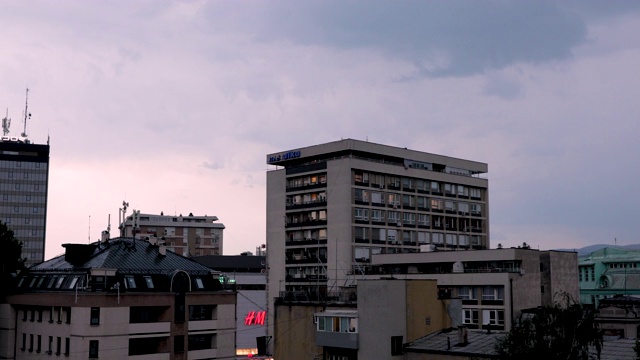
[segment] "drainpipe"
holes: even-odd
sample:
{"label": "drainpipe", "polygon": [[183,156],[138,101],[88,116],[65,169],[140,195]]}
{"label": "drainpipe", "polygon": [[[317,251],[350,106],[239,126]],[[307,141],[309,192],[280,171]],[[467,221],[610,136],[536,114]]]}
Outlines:
{"label": "drainpipe", "polygon": [[509,280],[510,290],[509,288],[510,296],[510,305],[511,325],[512,330],[513,328],[515,323],[514,318],[514,309],[513,286],[513,278],[510,278]]}

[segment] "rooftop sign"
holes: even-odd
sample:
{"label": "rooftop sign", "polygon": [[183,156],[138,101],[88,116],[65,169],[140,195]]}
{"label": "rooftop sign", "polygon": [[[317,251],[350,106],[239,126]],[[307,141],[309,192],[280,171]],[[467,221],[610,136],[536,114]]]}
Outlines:
{"label": "rooftop sign", "polygon": [[269,154],[268,163],[272,163],[291,159],[298,158],[301,156],[301,151],[297,150],[293,150],[295,151],[290,151],[278,154],[270,155]]}

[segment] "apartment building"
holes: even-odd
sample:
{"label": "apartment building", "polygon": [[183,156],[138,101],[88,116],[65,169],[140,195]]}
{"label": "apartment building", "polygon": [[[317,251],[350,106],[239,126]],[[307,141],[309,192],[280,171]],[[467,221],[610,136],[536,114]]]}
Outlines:
{"label": "apartment building", "polygon": [[266,155],[266,163],[274,168],[267,172],[267,257],[269,269],[268,290],[269,300],[277,297],[280,291],[293,291],[314,293],[326,293],[355,285],[355,274],[368,274],[371,270],[371,257],[376,254],[416,253],[426,249],[452,250],[489,248],[489,210],[487,170],[487,164],[418,151],[349,139]]}
{"label": "apartment building", "polygon": [[523,310],[544,306],[550,306],[564,298],[558,296],[562,293],[566,293],[576,300],[579,295],[578,280],[577,253],[573,252],[532,250],[526,246],[522,248],[517,248],[465,251],[441,251],[404,254],[382,254],[373,256],[371,273],[360,278],[392,277],[398,279],[436,279],[442,298],[460,298],[462,303],[460,322],[453,325],[463,325],[470,329],[510,330],[513,323]]}
{"label": "apartment building", "polygon": [[23,242],[22,255],[26,258],[25,265],[29,266],[44,261],[44,255],[46,231],[48,178],[50,145],[33,144],[24,137],[1,136],[0,141],[0,220],[13,230],[15,238]]}
{"label": "apartment building", "polygon": [[138,214],[134,222],[134,215],[128,216],[123,224],[125,237],[133,237],[134,223],[137,227],[135,236],[163,238],[167,250],[189,257],[194,256],[221,255],[223,251],[223,231],[225,227],[216,216],[194,216],[191,212],[188,216],[176,215],[172,216],[161,213],[160,215],[148,214]]}
{"label": "apartment building", "polygon": [[232,358],[235,354],[235,314],[236,294],[231,291],[223,291],[216,273],[194,261],[171,252],[155,240],[145,241],[128,238],[118,238],[91,244],[65,244],[65,254],[34,266],[19,275],[17,293],[9,296],[0,308],[0,357],[8,359],[97,359],[195,359]]}

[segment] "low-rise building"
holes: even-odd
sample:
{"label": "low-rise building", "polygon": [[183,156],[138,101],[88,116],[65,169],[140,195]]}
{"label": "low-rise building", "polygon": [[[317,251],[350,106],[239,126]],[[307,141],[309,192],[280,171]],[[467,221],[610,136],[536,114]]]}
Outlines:
{"label": "low-rise building", "polygon": [[358,287],[350,292],[343,288],[339,292],[324,294],[298,294],[286,291],[276,300],[275,308],[274,359],[335,359],[344,360],[367,359],[393,359],[402,354],[403,344],[424,335],[451,326],[450,310],[455,309],[452,313],[460,313],[460,301],[438,298],[438,290],[436,282],[432,280],[399,280],[390,279],[363,280],[358,283]]}
{"label": "low-rise building", "polygon": [[264,256],[239,255],[212,255],[210,256],[193,257],[193,260],[218,272],[223,284],[237,292],[236,325],[237,332],[236,337],[236,356],[240,359],[246,359],[248,355],[258,355],[257,343],[266,336],[267,328],[266,265]]}
{"label": "low-rise building", "polygon": [[9,296],[0,309],[0,357],[10,359],[48,359],[61,356],[71,359],[101,358],[162,359],[172,360],[189,359],[230,358],[235,355],[235,312],[236,296],[234,292],[222,290],[217,273],[198,263],[169,251],[154,239],[149,242],[130,238],[117,238],[91,244],[65,244],[65,254],[36,265],[19,275],[17,293]]}
{"label": "low-rise building", "polygon": [[354,275],[354,278],[378,278],[382,276],[392,276],[399,279],[435,279],[444,296],[462,299],[461,317],[461,324],[471,329],[484,328],[488,325],[497,330],[509,330],[513,322],[523,309],[553,304],[555,295],[562,291],[575,299],[578,299],[577,262],[577,252],[541,251],[525,248],[506,248],[504,249],[456,251],[442,251],[400,254],[384,254],[374,255],[371,261],[372,273]]}
{"label": "low-rise building", "polygon": [[600,300],[622,294],[629,295],[640,296],[640,251],[613,247],[607,247],[602,249],[595,251],[585,257],[580,258],[578,265],[579,284],[580,290],[580,302],[584,304],[592,304],[597,306]]}
{"label": "low-rise building", "polygon": [[133,237],[135,228],[135,235],[139,237],[157,237],[163,239],[168,250],[187,257],[211,255],[221,255],[223,251],[223,231],[226,227],[218,221],[218,216],[195,216],[191,213],[187,216],[180,215],[176,216],[166,215],[142,214],[138,213],[128,216],[123,224],[124,237]]}

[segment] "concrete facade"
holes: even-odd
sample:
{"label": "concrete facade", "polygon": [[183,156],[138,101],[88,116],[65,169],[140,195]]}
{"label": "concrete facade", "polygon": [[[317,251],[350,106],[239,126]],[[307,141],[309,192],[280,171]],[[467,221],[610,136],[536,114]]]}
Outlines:
{"label": "concrete facade", "polygon": [[462,312],[461,323],[453,326],[464,325],[471,329],[485,327],[490,323],[493,329],[509,330],[513,322],[522,310],[552,304],[560,299],[554,296],[560,291],[565,292],[574,299],[578,299],[577,272],[577,254],[572,252],[542,251],[528,249],[513,248],[507,249],[464,251],[443,251],[409,254],[390,254],[373,256],[372,264],[377,275],[365,275],[364,278],[378,278],[382,276],[392,276],[399,279],[436,279],[439,288],[453,298],[460,298],[462,302]]}
{"label": "concrete facade", "polygon": [[[479,176],[486,174],[487,164],[389,146],[348,139],[267,155],[266,163],[276,168],[267,171],[267,202],[268,294],[270,303],[282,292],[299,292],[323,296],[355,285],[358,277],[371,271],[371,259],[375,254],[390,253],[410,253],[432,248],[443,250],[489,248],[489,219],[488,180]],[[270,334],[274,327],[269,324]]]}
{"label": "concrete facade", "polygon": [[451,300],[438,300],[438,287],[434,280],[412,280],[380,279],[359,281],[357,295],[358,301],[346,302],[289,301],[284,299],[278,299],[276,306],[274,346],[274,359],[344,359],[348,360],[363,359],[401,359],[402,344],[426,334],[451,326],[448,311],[451,307]]}
{"label": "concrete facade", "polygon": [[[163,240],[167,249],[180,255],[189,257],[194,256],[221,255],[223,251],[223,231],[225,226],[218,222],[217,216],[195,216],[191,214],[187,216],[178,215],[178,216],[146,214],[139,214],[137,221],[138,228],[135,234],[139,237],[156,237]],[[131,214],[123,224],[124,228],[123,236],[129,237],[133,237],[133,217]]]}

